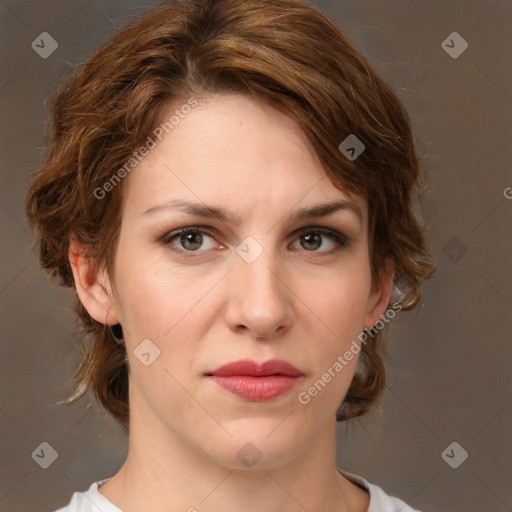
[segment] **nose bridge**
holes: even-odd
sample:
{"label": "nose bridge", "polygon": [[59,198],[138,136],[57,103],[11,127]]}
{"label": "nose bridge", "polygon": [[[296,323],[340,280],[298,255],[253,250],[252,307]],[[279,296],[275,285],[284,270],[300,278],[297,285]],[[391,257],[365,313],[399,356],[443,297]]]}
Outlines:
{"label": "nose bridge", "polygon": [[276,252],[273,247],[271,237],[268,237],[264,240],[261,239],[257,240],[251,236],[245,239],[237,248],[237,254],[238,256],[236,265],[237,271],[237,276],[246,286],[251,288],[252,293],[255,298],[261,294],[270,293],[274,294],[279,293],[279,288],[278,269],[280,265],[276,257]]}
{"label": "nose bridge", "polygon": [[236,311],[236,318],[230,318],[238,325],[244,325],[260,336],[267,336],[283,325],[288,324],[291,318],[291,306],[288,302],[289,298],[279,273],[282,266],[279,260],[279,251],[275,250],[270,237],[258,241],[252,237],[248,237],[237,248],[237,254],[234,271],[231,276],[234,281],[234,296],[236,305],[233,303],[233,311]]}

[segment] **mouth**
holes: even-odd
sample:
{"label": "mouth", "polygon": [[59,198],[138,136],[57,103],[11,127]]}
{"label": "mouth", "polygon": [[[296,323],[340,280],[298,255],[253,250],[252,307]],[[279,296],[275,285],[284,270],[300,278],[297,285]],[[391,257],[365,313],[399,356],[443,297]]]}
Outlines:
{"label": "mouth", "polygon": [[304,374],[293,365],[285,361],[273,359],[260,364],[254,361],[246,360],[229,363],[205,374],[207,378],[224,390],[245,400],[258,402],[270,400],[286,393],[296,386]]}

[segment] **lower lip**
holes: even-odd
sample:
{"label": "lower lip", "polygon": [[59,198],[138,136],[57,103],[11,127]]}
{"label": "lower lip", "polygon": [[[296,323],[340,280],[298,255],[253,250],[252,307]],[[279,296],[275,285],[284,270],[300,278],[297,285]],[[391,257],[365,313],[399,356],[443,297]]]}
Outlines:
{"label": "lower lip", "polygon": [[281,375],[265,376],[260,377],[250,376],[235,376],[223,377],[214,375],[209,377],[211,380],[224,389],[244,399],[252,401],[267,401],[282,395],[290,390],[297,385],[300,377],[290,377]]}

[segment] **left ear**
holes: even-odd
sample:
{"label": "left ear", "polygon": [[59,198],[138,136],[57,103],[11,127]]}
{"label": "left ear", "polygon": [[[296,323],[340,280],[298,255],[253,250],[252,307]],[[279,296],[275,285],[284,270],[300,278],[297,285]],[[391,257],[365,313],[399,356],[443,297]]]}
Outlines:
{"label": "left ear", "polygon": [[394,273],[395,265],[390,259],[386,260],[385,268],[380,274],[379,281],[372,284],[372,290],[369,297],[367,314],[365,319],[364,326],[365,329],[369,329],[375,325],[380,319],[387,309],[393,288],[394,278]]}

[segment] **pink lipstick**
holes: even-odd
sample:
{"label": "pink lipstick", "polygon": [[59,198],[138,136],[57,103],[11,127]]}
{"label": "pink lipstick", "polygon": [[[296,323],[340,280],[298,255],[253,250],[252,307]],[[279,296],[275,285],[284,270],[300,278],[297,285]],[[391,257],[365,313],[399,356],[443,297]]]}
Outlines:
{"label": "pink lipstick", "polygon": [[273,399],[285,393],[295,387],[303,375],[301,371],[286,361],[274,359],[260,364],[250,360],[243,360],[225,364],[205,375],[222,388],[244,399],[251,401],[264,401]]}

